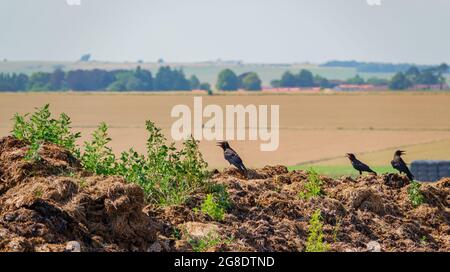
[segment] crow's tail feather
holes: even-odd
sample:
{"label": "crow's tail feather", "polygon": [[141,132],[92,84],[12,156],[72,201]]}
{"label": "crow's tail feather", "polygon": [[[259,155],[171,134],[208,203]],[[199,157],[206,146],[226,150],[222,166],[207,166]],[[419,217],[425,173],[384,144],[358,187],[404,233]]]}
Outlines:
{"label": "crow's tail feather", "polygon": [[413,181],[414,179],[414,177],[412,173],[408,170],[406,173],[407,176],[410,181]]}

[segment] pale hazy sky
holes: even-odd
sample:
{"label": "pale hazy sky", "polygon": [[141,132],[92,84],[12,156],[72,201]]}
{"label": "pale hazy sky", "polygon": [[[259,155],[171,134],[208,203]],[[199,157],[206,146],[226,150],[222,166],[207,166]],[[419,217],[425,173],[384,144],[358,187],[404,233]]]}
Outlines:
{"label": "pale hazy sky", "polygon": [[330,59],[397,62],[412,62],[426,64],[450,62],[450,0],[381,0],[382,6],[369,6],[365,0],[81,0],[81,6],[69,6],[65,0],[0,0],[0,59],[19,60],[77,60],[83,53],[91,53],[96,60],[124,61],[155,61],[161,57],[170,62],[184,62],[222,59],[243,60],[247,62],[322,62]]}

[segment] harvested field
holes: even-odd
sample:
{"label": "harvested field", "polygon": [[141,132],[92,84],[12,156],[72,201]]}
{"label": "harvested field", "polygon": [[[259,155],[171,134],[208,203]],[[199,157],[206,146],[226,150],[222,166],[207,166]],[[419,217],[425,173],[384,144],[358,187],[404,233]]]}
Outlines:
{"label": "harvested field", "polygon": [[214,232],[219,238],[202,250],[214,251],[304,251],[307,238],[310,216],[319,208],[323,219],[324,240],[332,251],[450,251],[450,180],[446,179],[434,184],[423,185],[420,190],[424,198],[424,204],[414,208],[409,201],[407,189],[410,185],[406,178],[396,175],[370,176],[354,179],[347,177],[336,179],[323,177],[323,195],[309,200],[300,199],[299,194],[304,188],[309,175],[303,171],[288,172],[285,166],[266,167],[252,171],[245,177],[234,169],[213,172],[211,183],[225,185],[232,205],[221,222],[213,221],[209,216],[195,211],[205,197],[205,192],[195,192],[185,205],[164,207],[145,206],[142,189],[136,185],[128,184],[121,178],[96,176],[85,172],[70,153],[53,144],[44,144],[39,152],[42,160],[34,162],[24,160],[27,144],[10,137],[0,139],[0,251],[194,251],[192,240],[203,239]]}
{"label": "harvested field", "polygon": [[[448,153],[442,150],[450,150],[450,94],[444,93],[379,93],[296,95],[231,95],[204,97],[203,104],[217,104],[223,107],[228,104],[280,104],[280,148],[275,152],[259,152],[259,142],[232,142],[232,146],[239,150],[245,162],[250,166],[261,167],[267,164],[277,164],[292,165],[310,163],[316,163],[340,157],[345,153],[351,151],[355,153],[378,153],[375,164],[380,165],[388,164],[392,156],[392,151],[398,147],[408,147],[407,160],[424,159],[450,159]],[[23,113],[31,111],[49,102],[55,114],[65,112],[72,118],[75,130],[82,132],[82,141],[86,140],[99,122],[104,121],[109,124],[113,150],[118,153],[132,146],[142,152],[145,148],[145,133],[144,123],[146,119],[151,119],[169,136],[169,128],[176,119],[169,117],[172,106],[179,104],[193,105],[193,97],[187,93],[174,94],[110,93],[39,93],[19,94],[3,93],[0,97],[0,135],[4,136],[8,135],[12,125],[10,118],[16,112]],[[227,166],[213,142],[201,141],[201,150],[211,167],[223,168]],[[434,148],[428,144],[441,141],[439,148]],[[408,146],[415,146],[410,151]]]}

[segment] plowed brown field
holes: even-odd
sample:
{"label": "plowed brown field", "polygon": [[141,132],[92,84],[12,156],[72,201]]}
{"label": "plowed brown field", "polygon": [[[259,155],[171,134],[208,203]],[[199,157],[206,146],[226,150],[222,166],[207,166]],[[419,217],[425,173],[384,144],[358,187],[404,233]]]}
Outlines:
{"label": "plowed brown field", "polygon": [[[399,147],[412,148],[407,157],[409,161],[416,159],[450,159],[450,153],[441,150],[450,150],[450,94],[442,93],[425,93],[365,93],[302,95],[239,95],[203,96],[203,105],[217,104],[223,107],[230,104],[280,105],[280,146],[276,152],[260,152],[259,147],[260,142],[232,142],[247,164],[252,167],[259,167],[269,164],[293,165],[309,162],[319,162],[342,156],[346,152],[379,154],[376,164],[381,165],[389,163],[393,150]],[[0,95],[0,136],[8,135],[12,125],[10,118],[16,112],[22,113],[31,112],[36,108],[50,102],[53,114],[65,112],[72,118],[75,130],[82,132],[85,141],[99,122],[104,121],[111,126],[112,148],[118,153],[133,146],[140,151],[144,151],[146,134],[144,126],[145,120],[152,119],[169,136],[170,128],[175,119],[170,117],[170,111],[175,104],[193,105],[193,96],[186,93],[173,94],[107,93],[98,94],[86,93],[37,93],[17,94],[5,93]],[[201,150],[211,167],[223,167],[227,166],[214,142],[201,141]],[[435,142],[441,142],[438,148],[433,148]]]}

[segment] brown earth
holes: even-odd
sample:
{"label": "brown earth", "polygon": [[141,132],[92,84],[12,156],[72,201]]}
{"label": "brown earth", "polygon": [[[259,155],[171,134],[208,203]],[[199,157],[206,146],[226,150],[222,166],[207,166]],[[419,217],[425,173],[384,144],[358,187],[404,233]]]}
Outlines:
{"label": "brown earth", "polygon": [[189,240],[202,239],[210,233],[216,233],[221,239],[218,244],[208,247],[207,251],[304,251],[308,234],[309,220],[316,209],[320,209],[323,219],[324,239],[333,251],[450,251],[450,179],[422,186],[421,190],[426,202],[415,209],[411,204],[407,192],[409,183],[404,177],[396,175],[370,176],[361,177],[355,180],[348,177],[333,179],[322,177],[324,195],[310,200],[303,200],[298,196],[308,178],[307,173],[302,171],[289,172],[283,165],[253,170],[245,177],[233,169],[213,173],[211,182],[226,185],[232,204],[223,222],[215,222],[209,216],[194,211],[206,196],[204,192],[196,192],[186,205],[166,207],[145,206],[143,192],[137,185],[127,184],[122,178],[94,176],[83,171],[79,163],[70,153],[52,144],[44,144],[40,151],[41,161],[32,163],[24,160],[27,144],[10,137],[0,139],[0,251],[189,251],[193,249]]}
{"label": "brown earth", "polygon": [[8,137],[0,140],[0,251],[65,251],[72,241],[77,242],[83,251],[145,251],[156,238],[156,230],[149,217],[142,212],[144,205],[144,193],[137,185],[128,184],[120,178],[114,177],[101,177],[93,176],[83,172],[78,161],[68,152],[53,144],[44,144],[39,153],[42,159],[36,163],[31,163],[23,159],[27,150],[27,145],[23,142]]}

